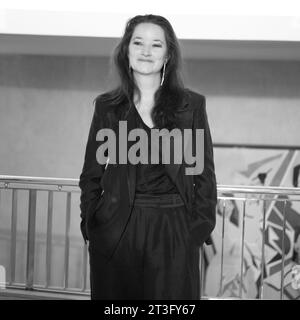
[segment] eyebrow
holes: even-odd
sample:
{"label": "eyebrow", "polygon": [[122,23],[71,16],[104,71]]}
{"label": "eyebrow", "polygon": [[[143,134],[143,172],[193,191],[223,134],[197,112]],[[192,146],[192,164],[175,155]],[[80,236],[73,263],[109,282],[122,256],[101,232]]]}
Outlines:
{"label": "eyebrow", "polygon": [[[142,37],[137,36],[133,38],[133,40],[136,39],[142,39]],[[159,39],[155,39],[152,41],[158,41],[163,43],[165,42]]]}

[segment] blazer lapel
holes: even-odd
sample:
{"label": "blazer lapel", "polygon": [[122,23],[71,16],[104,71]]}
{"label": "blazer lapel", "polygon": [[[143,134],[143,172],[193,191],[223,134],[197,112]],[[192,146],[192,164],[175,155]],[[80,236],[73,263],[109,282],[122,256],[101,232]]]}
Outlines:
{"label": "blazer lapel", "polygon": [[[126,167],[127,169],[127,177],[129,196],[130,205],[132,205],[134,200],[136,183],[136,165],[131,164],[128,160],[128,162]],[[137,124],[135,115],[134,114],[134,109],[132,108],[136,108],[132,105],[130,107],[129,102],[124,109],[124,113],[122,115],[122,120],[127,120],[127,137],[131,130],[137,128]],[[128,141],[127,144],[127,156],[129,151],[130,147],[136,142],[132,141]]]}
{"label": "blazer lapel", "polygon": [[[181,145],[181,156],[177,164],[173,162],[164,164],[166,172],[174,183],[176,184],[176,178],[180,168],[184,162],[184,155],[187,151],[191,144],[191,139],[190,134],[184,138],[184,129],[191,129],[192,127],[193,116],[193,112],[191,108],[189,108],[189,100],[185,97],[181,106],[178,107],[176,115],[178,123],[178,127],[179,131],[175,129],[174,141],[170,143],[170,155],[173,156],[173,161],[175,157],[175,151],[174,146]],[[167,150],[169,147],[166,143],[167,139],[166,139],[165,143],[163,138],[162,146],[163,150]],[[163,159],[165,154],[163,151],[162,155]]]}

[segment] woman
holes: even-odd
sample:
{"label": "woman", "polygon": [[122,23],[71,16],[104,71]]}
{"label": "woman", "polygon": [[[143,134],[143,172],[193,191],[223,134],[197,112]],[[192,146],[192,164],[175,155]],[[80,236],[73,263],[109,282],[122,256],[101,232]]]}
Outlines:
{"label": "woman", "polygon": [[[164,17],[153,15],[139,15],[128,21],[123,38],[115,50],[114,59],[121,81],[117,89],[97,97],[95,101],[95,108],[87,143],[83,168],[80,178],[81,198],[81,230],[85,241],[89,240],[91,299],[199,299],[199,247],[207,240],[215,225],[216,187],[214,168],[212,143],[205,108],[205,97],[182,86],[179,74],[179,68],[181,61],[178,43],[171,25]],[[138,150],[144,155],[133,153],[134,141],[124,134],[124,128],[129,132],[145,132],[149,139],[153,130],[164,130],[164,137],[174,129],[178,129],[173,141],[179,141],[184,129],[192,130],[192,142],[188,140],[193,152],[197,149],[195,135],[196,129],[204,129],[204,166],[201,174],[186,174],[186,169],[193,167],[183,157],[179,163],[173,160],[178,156],[178,149],[164,141],[159,144],[145,147],[144,140],[140,145],[145,148]],[[117,156],[108,149],[108,140],[103,139],[104,128],[113,130]],[[151,161],[151,154],[158,154],[158,162]],[[141,156],[149,162],[135,161]],[[172,160],[165,162],[168,154],[173,156]],[[101,155],[105,148],[106,164]],[[128,152],[127,163],[124,159],[124,151]],[[182,145],[184,153],[189,149]]]}

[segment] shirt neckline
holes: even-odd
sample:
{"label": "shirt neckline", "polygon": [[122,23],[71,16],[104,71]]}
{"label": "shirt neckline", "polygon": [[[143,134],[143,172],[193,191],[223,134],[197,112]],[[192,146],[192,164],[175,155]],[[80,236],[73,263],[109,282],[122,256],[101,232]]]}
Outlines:
{"label": "shirt neckline", "polygon": [[150,130],[155,128],[155,124],[153,127],[149,127],[143,120],[137,109],[135,105],[134,104],[135,110],[140,120],[145,127]]}

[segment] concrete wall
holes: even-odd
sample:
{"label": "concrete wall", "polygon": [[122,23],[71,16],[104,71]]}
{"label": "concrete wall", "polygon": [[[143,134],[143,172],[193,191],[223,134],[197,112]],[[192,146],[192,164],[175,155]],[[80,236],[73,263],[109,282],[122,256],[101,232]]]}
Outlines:
{"label": "concrete wall", "polygon": [[214,143],[236,143],[282,145],[300,145],[300,140],[298,132],[300,116],[300,93],[299,89],[300,79],[300,62],[260,61],[189,61],[186,66],[187,83],[207,96],[207,107]]}
{"label": "concrete wall", "polygon": [[[106,58],[36,56],[4,56],[0,57],[0,170],[1,174],[23,175],[77,178],[82,167],[83,154],[93,109],[92,102],[95,97],[109,87],[109,64]],[[300,145],[298,130],[300,117],[300,62],[234,61],[186,61],[184,77],[187,86],[207,95],[207,109],[214,143],[250,143],[280,145]]]}

